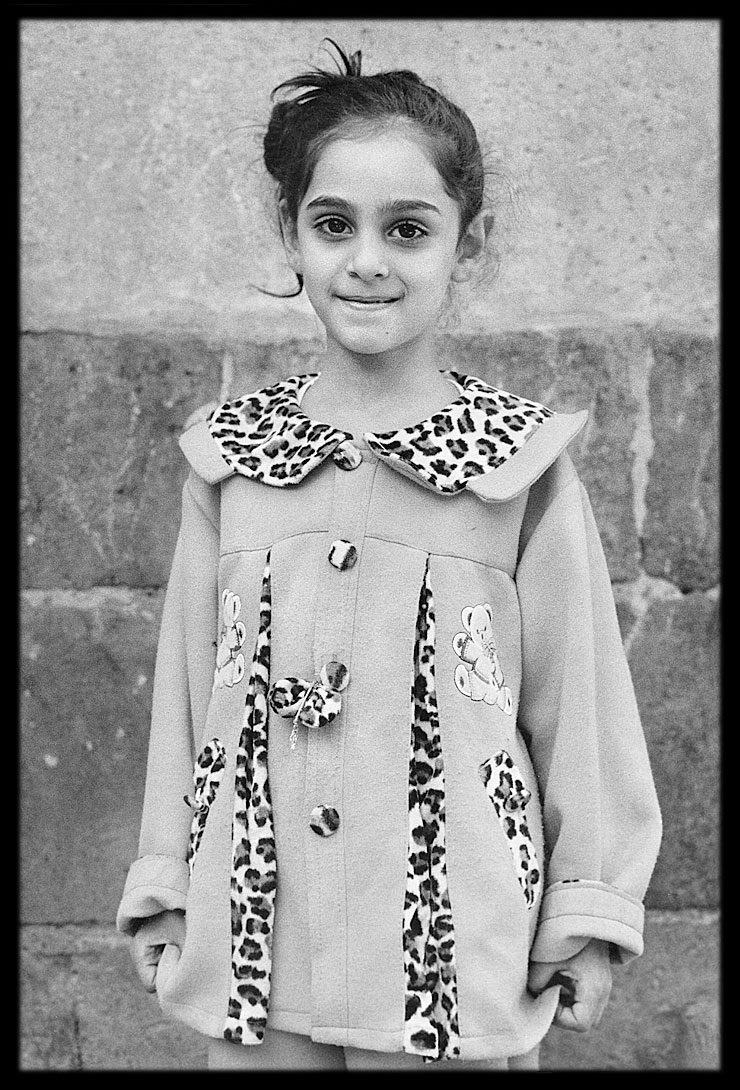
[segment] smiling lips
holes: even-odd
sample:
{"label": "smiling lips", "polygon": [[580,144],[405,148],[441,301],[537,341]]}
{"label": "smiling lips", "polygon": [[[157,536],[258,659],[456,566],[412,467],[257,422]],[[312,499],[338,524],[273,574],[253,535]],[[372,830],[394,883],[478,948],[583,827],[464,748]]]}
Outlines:
{"label": "smiling lips", "polygon": [[398,301],[399,297],[368,297],[346,296],[337,296],[340,300],[351,304],[355,304],[363,306],[373,306],[386,305]]}

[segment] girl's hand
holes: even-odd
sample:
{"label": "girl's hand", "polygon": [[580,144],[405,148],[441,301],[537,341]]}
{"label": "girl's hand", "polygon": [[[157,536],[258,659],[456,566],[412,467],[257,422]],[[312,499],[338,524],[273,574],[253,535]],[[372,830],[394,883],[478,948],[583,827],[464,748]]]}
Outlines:
{"label": "girl's hand", "polygon": [[173,910],[163,912],[144,921],[133,936],[131,948],[132,958],[138,975],[147,992],[155,992],[157,970],[160,959],[166,945],[171,944],[177,946],[181,953],[184,944],[185,936],[185,920],[183,912]]}
{"label": "girl's hand", "polygon": [[530,962],[528,989],[533,994],[538,995],[549,986],[561,985],[560,1000],[553,1023],[562,1028],[583,1032],[598,1024],[607,1006],[612,984],[609,943],[593,938],[580,952],[571,958],[560,962]]}

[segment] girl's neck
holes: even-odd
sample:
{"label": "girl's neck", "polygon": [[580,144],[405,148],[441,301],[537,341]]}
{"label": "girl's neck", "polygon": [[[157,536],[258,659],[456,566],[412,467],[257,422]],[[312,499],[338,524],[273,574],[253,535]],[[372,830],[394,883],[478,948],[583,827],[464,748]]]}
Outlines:
{"label": "girl's neck", "polygon": [[307,415],[357,436],[370,432],[393,431],[417,423],[450,404],[456,396],[455,387],[440,372],[440,364],[433,346],[427,346],[424,351],[367,355],[346,353],[329,345],[319,364],[321,376],[305,393],[302,406]]}

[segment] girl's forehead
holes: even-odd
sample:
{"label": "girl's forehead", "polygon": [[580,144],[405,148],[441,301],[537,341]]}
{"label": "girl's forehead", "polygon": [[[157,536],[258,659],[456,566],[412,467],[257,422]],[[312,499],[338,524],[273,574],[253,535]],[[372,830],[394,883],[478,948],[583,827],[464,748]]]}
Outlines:
{"label": "girl's forehead", "polygon": [[350,201],[381,203],[388,198],[410,200],[417,199],[439,205],[443,212],[457,206],[445,191],[441,176],[421,141],[394,129],[373,135],[357,136],[337,136],[330,141],[320,154],[302,203],[306,204],[320,195],[335,196]]}

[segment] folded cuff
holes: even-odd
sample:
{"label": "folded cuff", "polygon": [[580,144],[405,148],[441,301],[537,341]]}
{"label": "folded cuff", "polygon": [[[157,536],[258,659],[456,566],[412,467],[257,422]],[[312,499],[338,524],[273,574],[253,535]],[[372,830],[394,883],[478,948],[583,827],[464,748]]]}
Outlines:
{"label": "folded cuff", "polygon": [[534,961],[557,962],[572,957],[582,949],[590,939],[597,938],[611,943],[615,948],[616,960],[626,963],[643,952],[644,907],[640,900],[615,887],[593,880],[571,880],[554,883],[544,894],[536,936],[530,956]]}
{"label": "folded cuff", "polygon": [[166,910],[185,909],[189,880],[188,866],[185,860],[168,856],[147,855],[137,859],[129,869],[122,898],[117,912],[116,929],[126,934],[133,934],[136,929],[136,921],[156,915]]}

